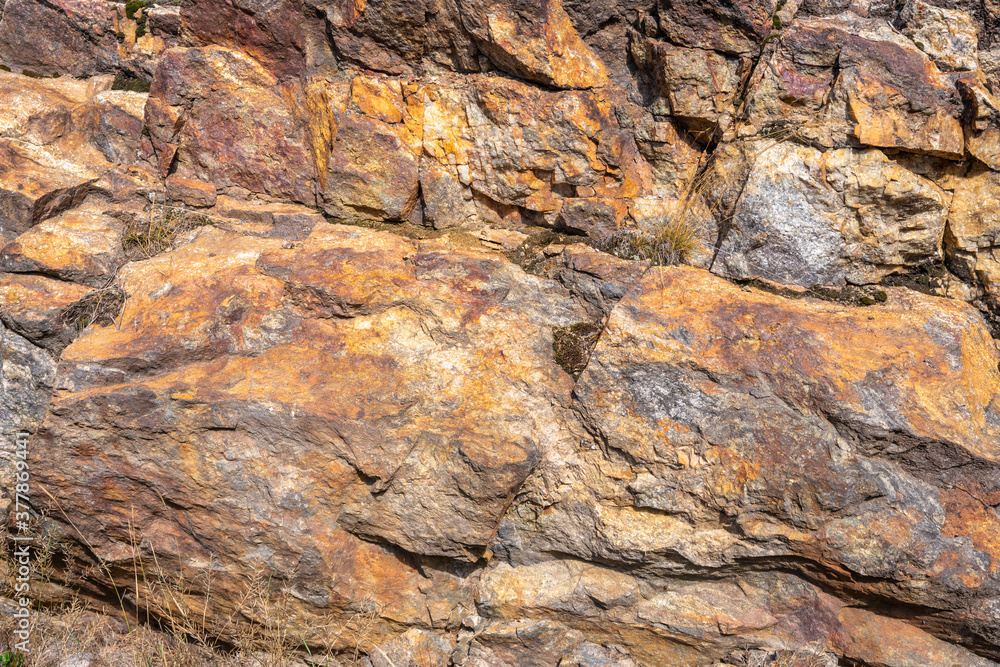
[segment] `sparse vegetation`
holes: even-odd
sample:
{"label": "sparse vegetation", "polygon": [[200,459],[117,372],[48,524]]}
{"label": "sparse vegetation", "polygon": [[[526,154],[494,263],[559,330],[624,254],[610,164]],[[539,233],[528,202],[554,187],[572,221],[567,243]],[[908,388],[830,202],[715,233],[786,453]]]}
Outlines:
{"label": "sparse vegetation", "polygon": [[647,230],[623,229],[610,236],[598,246],[601,250],[625,259],[649,261],[653,266],[660,266],[680,264],[699,244],[697,226],[689,216],[680,215]]}
{"label": "sparse vegetation", "polygon": [[[41,519],[34,530],[43,537],[34,545],[30,571],[31,591],[61,588],[63,603],[47,606],[35,605],[30,621],[32,667],[51,667],[72,663],[73,657],[90,659],[105,667],[186,667],[193,664],[211,667],[281,667],[361,664],[366,652],[372,650],[375,624],[382,610],[367,597],[358,604],[360,610],[344,620],[324,618],[304,636],[292,636],[287,625],[293,597],[260,566],[252,572],[241,592],[237,591],[233,613],[219,626],[207,621],[205,611],[215,592],[209,580],[204,595],[196,595],[187,581],[165,574],[153,549],[138,536],[139,531],[131,524],[128,532],[131,543],[131,572],[122,572],[128,582],[112,581],[119,604],[118,609],[104,607],[98,614],[78,596],[67,600],[66,589],[52,579],[52,564],[57,550]],[[6,528],[0,525],[0,541],[5,547],[0,555],[0,598],[12,599],[18,579],[18,565],[11,555],[14,543]],[[0,667],[28,667],[24,657],[14,650],[16,618],[0,613]],[[316,649],[325,641],[333,640],[347,649],[338,654]],[[112,570],[103,564],[95,568],[111,578]],[[224,631],[229,641],[220,639]]]}
{"label": "sparse vegetation", "polygon": [[590,323],[579,323],[566,327],[558,327],[553,330],[553,346],[556,362],[576,380],[587,366],[592,351],[596,345],[602,330],[600,326]]}
{"label": "sparse vegetation", "polygon": [[111,87],[112,90],[117,90],[144,93],[149,93],[152,83],[143,79],[130,76],[119,72],[115,77]]}
{"label": "sparse vegetation", "polygon": [[136,40],[147,33],[147,10],[153,4],[148,0],[127,0],[125,4],[125,12],[127,18],[136,22]]}
{"label": "sparse vegetation", "polygon": [[122,237],[121,246],[128,260],[144,259],[152,257],[171,248],[178,235],[194,228],[212,224],[207,216],[188,210],[154,203],[151,207],[148,217],[135,215],[128,218]]}
{"label": "sparse vegetation", "polygon": [[23,69],[21,72],[22,75],[27,77],[36,79],[55,78],[59,78],[60,74],[55,73],[48,75],[29,69]]}
{"label": "sparse vegetation", "polygon": [[82,298],[66,307],[61,313],[62,321],[80,331],[92,325],[101,326],[109,326],[114,325],[124,306],[126,299],[126,293],[119,286],[109,286],[91,291]]}

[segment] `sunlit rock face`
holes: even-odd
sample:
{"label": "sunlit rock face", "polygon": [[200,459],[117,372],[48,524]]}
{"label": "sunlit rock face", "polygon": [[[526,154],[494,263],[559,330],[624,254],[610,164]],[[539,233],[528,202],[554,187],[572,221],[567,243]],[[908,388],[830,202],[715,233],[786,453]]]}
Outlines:
{"label": "sunlit rock face", "polygon": [[[262,580],[281,602],[283,636],[379,667],[428,666],[992,665],[1000,661],[1000,239],[1000,63],[995,12],[966,2],[586,0],[194,0],[180,4],[8,0],[0,9],[0,427],[32,433],[32,500],[55,549],[50,600],[147,600],[162,622],[186,609],[223,642],[236,642],[247,626],[276,630],[245,599]],[[159,582],[135,575],[139,563],[156,562]],[[13,475],[13,459],[0,457],[0,475]]]}

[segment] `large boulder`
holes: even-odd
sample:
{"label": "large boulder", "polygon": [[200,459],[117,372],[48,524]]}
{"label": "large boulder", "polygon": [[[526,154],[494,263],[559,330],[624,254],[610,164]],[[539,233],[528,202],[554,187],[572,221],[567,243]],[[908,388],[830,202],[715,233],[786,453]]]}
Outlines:
{"label": "large boulder", "polygon": [[[203,228],[177,250],[121,269],[118,280],[128,295],[118,326],[90,328],[62,354],[58,394],[33,445],[37,453],[34,479],[53,493],[53,516],[72,516],[72,535],[119,575],[133,566],[134,544],[199,581],[212,570],[214,595],[227,591],[208,612],[219,622],[234,611],[240,588],[259,566],[285,581],[297,601],[288,622],[349,613],[367,595],[385,610],[375,619],[383,633],[388,622],[427,627],[429,607],[435,623],[455,623],[472,607],[460,594],[466,565],[482,557],[507,507],[546,450],[576,441],[582,434],[569,415],[571,380],[554,362],[551,329],[587,318],[559,285],[525,274],[498,255],[458,249],[444,242],[417,244],[387,233],[321,223],[300,243]],[[438,563],[427,593],[417,593],[420,563]]]}
{"label": "large boulder", "polygon": [[748,94],[749,123],[738,131],[744,136],[763,132],[777,137],[796,136],[826,148],[863,145],[936,155],[960,161],[965,156],[961,119],[964,109],[955,82],[975,76],[968,72],[944,72],[919,48],[882,21],[846,17],[842,19],[798,19],[765,47],[761,62],[767,66],[755,68]]}
{"label": "large boulder", "polygon": [[528,541],[536,549],[620,562],[665,573],[739,572],[750,562],[770,559],[841,595],[883,600],[914,610],[909,621],[951,641],[969,642],[997,657],[1000,549],[990,536],[1000,522],[992,508],[1000,491],[1000,378],[998,349],[979,314],[968,305],[891,288],[885,305],[859,309],[806,299],[792,300],[741,288],[698,269],[651,270],[638,288],[616,308],[575,391],[580,407],[601,437],[608,457],[622,467],[631,500],[613,496],[585,510],[571,495],[545,515]]}

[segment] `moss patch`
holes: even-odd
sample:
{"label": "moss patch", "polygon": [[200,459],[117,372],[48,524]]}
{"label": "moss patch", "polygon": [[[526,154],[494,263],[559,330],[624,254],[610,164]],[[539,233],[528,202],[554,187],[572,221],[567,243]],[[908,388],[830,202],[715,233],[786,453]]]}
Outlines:
{"label": "moss patch", "polygon": [[567,327],[558,327],[553,329],[553,347],[556,362],[576,381],[587,365],[592,352],[597,343],[602,330],[600,326],[590,323],[581,322]]}
{"label": "moss patch", "polygon": [[115,77],[110,90],[119,90],[144,93],[149,93],[151,86],[151,82],[139,78],[133,77],[121,73],[117,73]]}

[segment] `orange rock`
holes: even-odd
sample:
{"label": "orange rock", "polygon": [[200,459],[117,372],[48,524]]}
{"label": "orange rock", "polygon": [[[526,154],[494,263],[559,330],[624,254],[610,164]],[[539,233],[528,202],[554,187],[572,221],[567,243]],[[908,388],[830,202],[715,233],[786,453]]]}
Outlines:
{"label": "orange rock", "polygon": [[67,331],[66,323],[62,321],[61,313],[63,309],[82,298],[90,290],[86,287],[36,275],[0,274],[0,318],[11,330],[36,344],[58,349],[68,344],[71,332]]}
{"label": "orange rock", "polygon": [[[474,561],[481,557],[501,517],[545,447],[574,439],[564,411],[573,382],[553,361],[550,328],[578,322],[586,315],[542,281],[491,253],[460,250],[443,242],[414,243],[390,234],[321,223],[305,241],[291,243],[203,228],[178,249],[122,268],[119,281],[129,295],[119,327],[90,328],[65,351],[61,391],[34,447],[53,456],[35,478],[54,494],[99,556],[126,568],[131,554],[127,536],[129,522],[173,569],[190,577],[222,559],[227,573],[213,582],[213,591],[236,592],[257,565],[295,574],[289,583],[298,593],[290,624],[306,629],[327,613],[349,618],[351,605],[368,595],[377,606],[375,625],[380,641],[394,624],[428,627],[428,607],[440,625],[456,624],[472,607],[464,578],[440,573],[418,593],[420,555]],[[222,622],[239,596],[224,592],[209,613]],[[414,554],[399,562],[393,543]],[[158,444],[130,437],[143,431]],[[101,511],[83,513],[78,501]],[[100,434],[82,424],[103,424]]]}
{"label": "orange rock", "polygon": [[957,85],[966,109],[964,116],[966,120],[965,133],[966,147],[971,154],[993,170],[1000,170],[1000,102],[979,82],[972,80],[959,80]]}
{"label": "orange rock", "polygon": [[957,182],[952,206],[949,213],[948,226],[944,238],[945,252],[952,264],[954,270],[968,280],[979,281],[995,303],[1000,301],[1000,226],[1000,217],[996,213],[1000,200],[1000,174],[981,167],[970,171],[966,177]]}
{"label": "orange rock", "polygon": [[169,175],[166,180],[165,194],[168,200],[192,207],[210,207],[215,204],[217,196],[217,189],[215,185],[195,180],[182,178],[175,175]]}
{"label": "orange rock", "polygon": [[27,149],[21,145],[0,140],[0,229],[6,241],[35,224],[83,201],[98,175],[83,168],[67,169],[51,164],[54,160],[51,155],[39,150]]}
{"label": "orange rock", "polygon": [[121,220],[104,214],[100,204],[89,204],[63,213],[38,224],[19,236],[0,251],[0,270],[14,272],[35,272],[96,287],[103,287],[122,260],[121,238],[124,224]]}
{"label": "orange rock", "polygon": [[528,80],[560,88],[585,89],[603,86],[608,83],[606,67],[576,32],[560,0],[549,0],[543,3],[524,3],[514,7],[502,0],[462,0],[462,19],[466,28],[476,40],[477,45],[498,67],[512,72]]}
{"label": "orange rock", "polygon": [[[607,532],[595,541],[578,534],[575,548],[550,534],[549,549],[597,549],[602,557],[635,558],[639,554],[677,554],[700,567],[758,552],[794,555],[807,561],[810,577],[863,596],[874,592],[906,604],[933,604],[937,615],[924,621],[939,632],[987,637],[996,618],[964,597],[974,582],[979,595],[995,595],[1000,586],[978,529],[957,518],[942,529],[944,493],[956,484],[973,489],[980,503],[993,502],[1000,459],[999,354],[978,313],[963,304],[891,288],[886,305],[856,309],[807,299],[791,300],[741,288],[694,269],[653,269],[613,313],[574,394],[609,446],[633,457],[638,478],[630,487],[637,507],[670,511],[655,518],[670,525],[645,533],[653,517],[640,521],[618,511],[614,538]],[[751,536],[750,542],[729,531],[715,539],[712,512],[722,512]],[[762,532],[748,523],[765,514],[781,531]],[[942,461],[967,462],[962,469],[943,466]]]}
{"label": "orange rock", "polygon": [[839,616],[850,639],[838,648],[849,658],[871,664],[882,664],[897,667],[921,667],[932,664],[947,665],[966,665],[987,667],[992,662],[975,655],[964,649],[937,639],[917,629],[903,621],[876,615],[862,609],[844,607]]}

